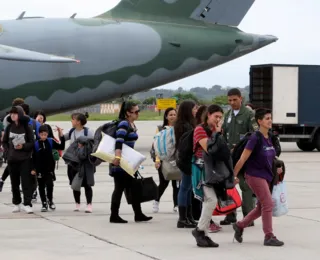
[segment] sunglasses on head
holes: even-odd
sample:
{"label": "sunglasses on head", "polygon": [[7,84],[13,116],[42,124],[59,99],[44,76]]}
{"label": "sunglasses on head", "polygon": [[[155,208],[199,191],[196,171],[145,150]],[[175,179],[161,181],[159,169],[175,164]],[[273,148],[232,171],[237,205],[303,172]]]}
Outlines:
{"label": "sunglasses on head", "polygon": [[135,111],[131,112],[130,113],[138,115],[140,112],[140,110]]}

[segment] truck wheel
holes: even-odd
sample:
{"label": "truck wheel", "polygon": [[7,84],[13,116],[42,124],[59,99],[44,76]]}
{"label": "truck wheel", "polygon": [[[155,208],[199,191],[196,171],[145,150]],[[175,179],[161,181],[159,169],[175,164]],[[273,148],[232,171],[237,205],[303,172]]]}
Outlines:
{"label": "truck wheel", "polygon": [[297,144],[298,148],[302,150],[302,151],[309,152],[313,151],[316,147],[317,146],[313,143],[303,140],[299,140],[296,144]]}

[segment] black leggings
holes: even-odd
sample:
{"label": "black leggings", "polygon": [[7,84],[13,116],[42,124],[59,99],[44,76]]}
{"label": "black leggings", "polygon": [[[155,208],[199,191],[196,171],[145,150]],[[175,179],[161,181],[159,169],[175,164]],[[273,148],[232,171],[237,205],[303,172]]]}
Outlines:
{"label": "black leggings", "polygon": [[[83,179],[82,186],[83,188],[84,186],[86,199],[87,200],[87,204],[91,204],[92,203],[93,193],[92,187],[87,184],[86,176],[85,174]],[[68,166],[68,172],[69,184],[71,185],[73,179],[77,173],[76,169],[75,171],[71,166]],[[73,191],[74,198],[76,203],[79,204],[81,203],[81,191]]]}
{"label": "black leggings", "polygon": [[[164,192],[168,186],[170,181],[166,180],[165,179],[162,172],[161,167],[158,170],[159,180],[160,182],[158,188],[158,198],[155,200],[158,202],[160,202],[160,200]],[[172,180],[173,196],[174,207],[176,207],[178,204],[178,197],[179,187],[176,185],[179,185],[179,181],[177,182],[176,180]]]}
{"label": "black leggings", "polygon": [[114,217],[119,215],[119,210],[121,202],[122,195],[125,189],[130,190],[132,191],[132,207],[136,216],[138,216],[142,215],[141,204],[139,200],[135,195],[137,193],[133,191],[133,178],[126,173],[124,172],[114,173],[114,185],[115,183],[114,189],[111,200],[111,213]]}

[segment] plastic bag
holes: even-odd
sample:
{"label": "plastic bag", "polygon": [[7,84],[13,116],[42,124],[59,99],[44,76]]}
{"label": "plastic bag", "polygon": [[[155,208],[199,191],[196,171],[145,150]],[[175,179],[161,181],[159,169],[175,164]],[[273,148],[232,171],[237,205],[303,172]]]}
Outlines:
{"label": "plastic bag", "polygon": [[272,194],[273,206],[273,216],[275,217],[279,217],[287,214],[288,212],[287,193],[286,184],[284,181],[274,186]]}

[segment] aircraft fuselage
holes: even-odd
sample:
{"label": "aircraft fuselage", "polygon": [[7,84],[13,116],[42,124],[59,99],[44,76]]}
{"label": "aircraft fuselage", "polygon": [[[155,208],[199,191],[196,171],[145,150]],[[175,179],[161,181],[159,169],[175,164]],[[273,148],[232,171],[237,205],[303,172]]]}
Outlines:
{"label": "aircraft fuselage", "polygon": [[276,37],[247,34],[236,28],[226,26],[214,25],[196,26],[154,22],[143,22],[95,18],[85,19],[68,19],[29,19],[6,21],[0,21],[0,44],[33,51],[65,57],[73,57],[81,63],[57,63],[29,62],[0,60],[0,117],[11,107],[12,100],[17,97],[23,97],[33,110],[43,109],[48,114],[53,114],[114,99],[126,95],[160,86],[209,69],[254,51],[275,41]]}

